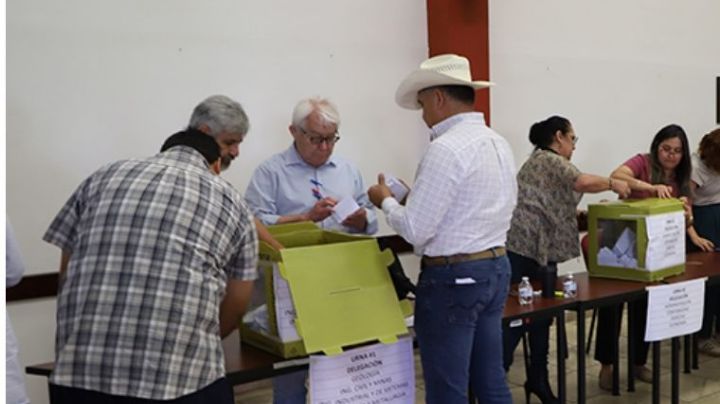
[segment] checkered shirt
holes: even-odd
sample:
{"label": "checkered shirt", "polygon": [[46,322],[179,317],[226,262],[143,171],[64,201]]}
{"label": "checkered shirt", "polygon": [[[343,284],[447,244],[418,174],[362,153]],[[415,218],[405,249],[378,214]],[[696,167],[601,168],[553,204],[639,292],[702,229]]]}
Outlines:
{"label": "checkered shirt", "polygon": [[160,400],[172,399],[197,391],[224,376],[224,359],[219,332],[219,309],[228,279],[255,280],[258,244],[252,218],[241,196],[228,182],[210,172],[204,158],[192,148],[179,146],[147,159],[120,161],[101,168],[82,183],[52,222],[43,239],[72,254],[57,303],[56,364],[50,383],[118,395]]}

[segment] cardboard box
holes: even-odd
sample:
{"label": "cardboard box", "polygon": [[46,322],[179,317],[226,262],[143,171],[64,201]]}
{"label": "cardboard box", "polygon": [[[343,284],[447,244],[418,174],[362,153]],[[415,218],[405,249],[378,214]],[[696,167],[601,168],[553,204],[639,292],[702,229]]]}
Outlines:
{"label": "cardboard box", "polygon": [[663,199],[652,198],[640,200],[628,200],[590,205],[588,214],[589,240],[588,259],[590,276],[650,282],[660,280],[666,277],[683,273],[685,268],[685,221],[682,201],[675,199]]}
{"label": "cardboard box", "polygon": [[[286,247],[279,251],[262,242],[260,251],[270,330],[266,333],[251,327],[246,323],[241,324],[241,338],[246,342],[286,358],[320,352],[330,355],[340,353],[344,347],[378,340],[385,343],[395,342],[399,336],[408,333],[401,306],[386,267],[394,260],[390,250],[380,251],[374,238],[347,234],[319,229],[313,223],[299,223],[290,225],[270,226],[269,231]],[[301,341],[290,341],[286,338],[294,332],[293,325],[289,320],[293,305],[296,317],[294,324]],[[287,281],[292,305],[287,305],[287,295],[282,288],[283,280]]]}

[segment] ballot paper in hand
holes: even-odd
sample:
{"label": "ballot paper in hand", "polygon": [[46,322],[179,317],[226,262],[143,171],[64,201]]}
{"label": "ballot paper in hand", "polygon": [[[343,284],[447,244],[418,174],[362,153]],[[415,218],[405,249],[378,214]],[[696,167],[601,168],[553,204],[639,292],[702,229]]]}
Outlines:
{"label": "ballot paper in hand", "polygon": [[400,180],[395,177],[391,175],[385,174],[385,183],[389,188],[394,197],[398,201],[402,201],[405,197],[409,191],[409,190]]}
{"label": "ballot paper in hand", "polygon": [[338,221],[336,222],[342,223],[346,218],[354,213],[360,209],[360,207],[353,198],[343,198],[339,203],[334,206],[332,216]]}

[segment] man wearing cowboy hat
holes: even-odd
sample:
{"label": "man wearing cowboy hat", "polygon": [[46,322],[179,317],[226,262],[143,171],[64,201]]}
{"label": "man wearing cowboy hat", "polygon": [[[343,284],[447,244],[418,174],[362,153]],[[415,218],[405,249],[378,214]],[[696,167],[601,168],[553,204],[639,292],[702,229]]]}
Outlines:
{"label": "man wearing cowboy hat", "polygon": [[404,207],[393,197],[382,176],[368,191],[371,202],[382,209],[391,227],[415,247],[416,253],[423,254],[415,308],[415,329],[420,351],[426,388],[426,403],[467,403],[468,384],[482,403],[512,403],[502,364],[502,314],[509,287],[510,267],[504,247],[517,193],[514,159],[508,142],[486,125],[482,113],[474,112],[474,91],[492,85],[483,81],[472,81],[468,59],[447,53],[425,61],[401,83],[396,93],[396,101],[402,108],[423,110],[422,118],[431,130],[430,143],[416,173],[415,183]]}

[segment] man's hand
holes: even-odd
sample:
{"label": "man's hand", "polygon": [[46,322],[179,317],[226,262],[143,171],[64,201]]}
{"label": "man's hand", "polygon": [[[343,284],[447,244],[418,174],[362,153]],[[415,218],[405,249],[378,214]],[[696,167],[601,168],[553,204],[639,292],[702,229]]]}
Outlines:
{"label": "man's hand", "polygon": [[355,229],[359,231],[364,232],[367,226],[367,213],[364,208],[360,208],[355,212],[347,217],[342,223],[345,226]]}
{"label": "man's hand", "polygon": [[307,219],[314,222],[318,222],[323,220],[332,214],[333,208],[337,203],[335,199],[330,197],[326,197],[316,202],[312,209],[306,213]]}
{"label": "man's hand", "polygon": [[376,207],[381,208],[381,205],[384,199],[388,197],[393,197],[390,189],[385,183],[385,179],[383,174],[378,174],[378,184],[372,186],[368,189],[367,193],[370,200]]}
{"label": "man's hand", "polygon": [[219,315],[219,319],[221,338],[224,338],[237,328],[241,319],[245,313],[251,298],[254,281],[246,281],[230,279],[227,283],[226,289],[226,293],[220,306]]}

